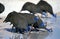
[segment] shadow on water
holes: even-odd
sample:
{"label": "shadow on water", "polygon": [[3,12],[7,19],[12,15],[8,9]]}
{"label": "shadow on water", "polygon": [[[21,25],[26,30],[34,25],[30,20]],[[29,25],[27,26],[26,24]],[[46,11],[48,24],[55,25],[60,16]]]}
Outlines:
{"label": "shadow on water", "polygon": [[4,30],[8,31],[9,32],[15,33],[15,29],[12,30],[12,28],[5,28]]}
{"label": "shadow on water", "polygon": [[13,29],[9,28],[5,28],[6,31],[11,32],[14,34],[10,37],[8,36],[4,37],[6,38],[13,39],[22,39],[20,38],[25,39],[45,39],[50,33],[46,31],[45,32],[39,31],[41,32],[35,32],[28,34],[30,35],[26,34],[14,33],[12,32],[15,32],[15,30],[11,31]]}
{"label": "shadow on water", "polygon": [[34,33],[30,35],[30,39],[44,39],[50,34],[47,32],[42,32],[38,33],[39,34]]}

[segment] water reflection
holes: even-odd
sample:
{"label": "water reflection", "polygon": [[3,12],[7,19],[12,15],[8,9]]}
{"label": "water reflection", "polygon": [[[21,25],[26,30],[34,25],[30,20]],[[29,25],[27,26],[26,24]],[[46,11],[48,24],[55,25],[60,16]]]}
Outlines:
{"label": "water reflection", "polygon": [[47,32],[41,32],[39,33],[35,33],[30,35],[30,39],[44,39],[50,34]]}
{"label": "water reflection", "polygon": [[49,34],[49,32],[45,31],[47,32],[43,32],[35,33],[37,32],[33,33],[30,33],[30,35],[26,34],[17,34],[15,33],[14,35],[14,32],[11,38],[12,39],[45,39]]}

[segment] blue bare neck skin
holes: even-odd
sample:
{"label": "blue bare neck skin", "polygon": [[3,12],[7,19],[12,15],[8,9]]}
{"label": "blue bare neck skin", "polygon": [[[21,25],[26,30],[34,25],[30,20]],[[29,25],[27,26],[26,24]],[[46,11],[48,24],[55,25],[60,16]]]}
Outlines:
{"label": "blue bare neck skin", "polygon": [[34,19],[36,22],[39,20],[39,17],[35,16]]}
{"label": "blue bare neck skin", "polygon": [[47,13],[45,12],[44,11],[42,15],[46,15],[44,16],[47,17]]}
{"label": "blue bare neck skin", "polygon": [[43,22],[41,22],[40,25],[42,27],[44,27],[45,26]]}
{"label": "blue bare neck skin", "polygon": [[26,26],[28,27],[24,30],[27,32],[31,30],[31,27],[30,29],[31,26]]}
{"label": "blue bare neck skin", "polygon": [[[47,16],[47,13],[45,12],[43,12],[43,15]],[[51,14],[54,15],[52,16],[56,18],[57,17],[56,14]]]}

